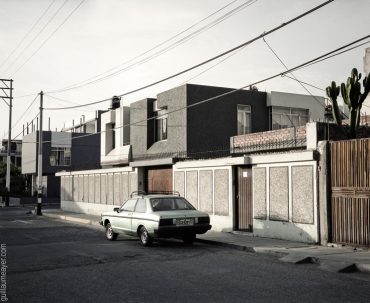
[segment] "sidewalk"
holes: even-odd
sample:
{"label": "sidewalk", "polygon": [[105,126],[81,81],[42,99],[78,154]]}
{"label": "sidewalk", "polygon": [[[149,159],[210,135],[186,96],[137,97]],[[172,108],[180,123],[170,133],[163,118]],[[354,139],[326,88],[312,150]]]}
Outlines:
{"label": "sidewalk", "polygon": [[[281,261],[296,264],[313,264],[324,270],[345,273],[360,272],[370,274],[370,249],[336,245],[322,246],[268,238],[255,237],[249,234],[236,232],[228,233],[222,232],[210,231],[202,235],[197,235],[197,241],[230,248],[254,253],[274,255]],[[96,216],[66,212],[59,209],[43,209],[43,216],[82,224],[99,225],[100,216]]]}

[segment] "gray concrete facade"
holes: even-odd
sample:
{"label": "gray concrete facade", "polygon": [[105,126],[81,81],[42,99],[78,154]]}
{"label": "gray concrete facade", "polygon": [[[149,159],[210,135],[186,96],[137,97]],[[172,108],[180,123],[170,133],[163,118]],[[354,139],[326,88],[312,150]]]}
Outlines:
{"label": "gray concrete facade", "polygon": [[[229,146],[229,141],[231,136],[237,135],[237,104],[252,105],[252,132],[264,131],[268,130],[268,110],[266,106],[266,93],[262,92],[244,90],[228,95],[214,99],[199,105],[193,106],[198,102],[206,100],[234,90],[230,88],[186,84],[158,94],[157,99],[145,99],[130,104],[130,121],[131,125],[130,136],[130,143],[132,147],[132,158],[148,155],[179,152],[203,152]],[[155,102],[158,109],[166,109],[168,113],[167,128],[167,140],[155,141]]]}

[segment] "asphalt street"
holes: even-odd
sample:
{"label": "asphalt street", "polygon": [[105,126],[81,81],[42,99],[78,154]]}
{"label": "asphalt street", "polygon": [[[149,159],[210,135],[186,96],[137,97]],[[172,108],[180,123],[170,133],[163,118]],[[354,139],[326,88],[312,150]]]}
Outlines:
{"label": "asphalt street", "polygon": [[370,302],[370,287],[368,278],[359,274],[344,274],[320,271],[312,264],[294,265],[280,262],[273,256],[259,255],[196,242],[193,246],[186,246],[181,241],[171,240],[155,243],[153,247],[147,248],[141,246],[136,238],[119,236],[118,241],[110,242],[105,239],[103,228],[73,224],[27,214],[27,209],[17,208],[2,208],[0,212],[0,243],[6,245],[6,296],[10,302],[141,302],[315,302]]}

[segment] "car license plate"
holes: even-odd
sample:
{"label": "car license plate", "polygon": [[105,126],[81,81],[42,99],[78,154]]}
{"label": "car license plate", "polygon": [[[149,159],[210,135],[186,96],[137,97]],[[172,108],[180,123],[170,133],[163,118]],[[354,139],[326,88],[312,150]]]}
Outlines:
{"label": "car license plate", "polygon": [[177,220],[175,221],[177,226],[183,226],[194,225],[194,218],[183,218],[179,219],[175,219]]}

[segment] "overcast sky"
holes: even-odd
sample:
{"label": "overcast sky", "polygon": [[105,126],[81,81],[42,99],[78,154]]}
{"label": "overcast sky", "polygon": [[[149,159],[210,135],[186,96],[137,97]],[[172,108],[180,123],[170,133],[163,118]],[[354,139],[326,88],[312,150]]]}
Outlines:
{"label": "overcast sky", "polygon": [[[13,124],[17,121],[40,91],[50,92],[81,83],[98,75],[105,76],[107,70],[115,72],[141,60],[146,61],[96,83],[57,93],[45,93],[44,107],[60,107],[100,100],[138,88],[182,70],[227,50],[257,36],[323,2],[319,0],[235,0],[36,0],[0,0],[0,78],[14,79]],[[369,34],[370,30],[370,0],[338,0],[265,38],[289,68]],[[159,93],[187,82],[191,83],[238,88],[285,70],[263,41],[259,40],[199,76],[203,71],[216,64],[219,60],[171,80],[122,98],[123,105],[148,97],[154,97]],[[363,72],[363,58],[367,44],[352,51],[296,72],[296,77],[324,89],[333,80],[340,82],[345,80],[354,66]],[[51,117],[51,127],[60,129],[67,122],[95,109],[106,109],[110,104],[106,102],[92,107],[72,110],[44,111],[45,122]],[[279,78],[258,85],[259,90],[307,93],[298,83],[288,78]],[[159,55],[160,51],[184,37],[193,33],[244,3],[248,3],[228,18],[194,36]],[[39,103],[38,99],[12,131],[12,138],[22,130],[22,124],[32,119],[37,114]],[[6,136],[8,127],[8,106],[0,99],[0,136]],[[127,62],[195,24],[190,30],[133,61]],[[322,91],[307,87],[312,94],[325,95]],[[218,10],[216,14],[200,23],[198,22]],[[62,102],[49,96],[67,100]]]}

